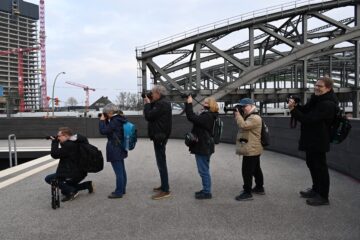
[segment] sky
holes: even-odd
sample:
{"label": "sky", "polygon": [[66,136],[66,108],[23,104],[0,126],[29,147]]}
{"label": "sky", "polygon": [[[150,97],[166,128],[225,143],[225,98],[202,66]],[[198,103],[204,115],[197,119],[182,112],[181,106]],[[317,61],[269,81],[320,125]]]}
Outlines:
{"label": "sky", "polygon": [[[120,91],[137,92],[137,64],[135,52],[135,48],[191,29],[220,20],[268,7],[289,3],[289,1],[279,0],[268,1],[264,0],[225,0],[221,1],[209,0],[154,0],[150,1],[140,0],[136,1],[122,0],[46,0],[46,40],[47,62],[47,75],[48,95],[51,96],[52,85],[56,75],[61,71],[67,73],[58,77],[55,88],[55,95],[64,103],[70,97],[75,97],[81,106],[85,102],[85,93],[82,89],[66,84],[65,80],[87,85],[97,90],[90,93],[90,104],[102,96],[108,96],[113,102]],[[25,0],[37,4],[40,0]]]}

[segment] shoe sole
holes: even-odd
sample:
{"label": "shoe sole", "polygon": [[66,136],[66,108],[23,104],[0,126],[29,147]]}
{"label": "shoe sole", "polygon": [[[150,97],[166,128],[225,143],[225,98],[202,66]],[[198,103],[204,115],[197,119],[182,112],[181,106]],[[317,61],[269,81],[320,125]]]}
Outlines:
{"label": "shoe sole", "polygon": [[329,202],[321,204],[313,204],[306,202],[307,205],[312,206],[326,206],[331,204]]}
{"label": "shoe sole", "polygon": [[92,190],[93,191],[89,191],[89,194],[91,194],[95,192],[95,187],[93,183],[91,184]]}
{"label": "shoe sole", "polygon": [[68,200],[71,201],[75,199],[79,194],[78,192],[72,196],[71,199]]}
{"label": "shoe sole", "polygon": [[167,195],[160,197],[152,197],[152,200],[159,200],[171,197],[170,193],[169,195]]}
{"label": "shoe sole", "polygon": [[256,192],[252,192],[253,194],[260,195],[265,195],[265,192],[259,192],[261,193]]}

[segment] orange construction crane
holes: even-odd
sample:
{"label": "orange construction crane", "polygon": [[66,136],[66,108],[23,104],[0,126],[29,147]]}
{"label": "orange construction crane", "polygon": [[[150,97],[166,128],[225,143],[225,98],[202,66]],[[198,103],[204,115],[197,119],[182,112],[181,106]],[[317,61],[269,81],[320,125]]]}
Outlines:
{"label": "orange construction crane", "polygon": [[89,88],[91,87],[80,84],[72,82],[66,81],[67,85],[68,84],[82,88],[83,88],[83,89],[86,93],[86,100],[85,102],[86,112],[88,112],[89,104],[89,90],[94,91],[96,90],[93,88]]}
{"label": "orange construction crane", "polygon": [[19,112],[23,112],[25,111],[24,92],[24,88],[23,69],[23,53],[26,52],[36,51],[39,50],[39,47],[34,47],[36,48],[18,48],[4,51],[0,51],[0,55],[18,54],[18,90],[20,101],[19,108]]}

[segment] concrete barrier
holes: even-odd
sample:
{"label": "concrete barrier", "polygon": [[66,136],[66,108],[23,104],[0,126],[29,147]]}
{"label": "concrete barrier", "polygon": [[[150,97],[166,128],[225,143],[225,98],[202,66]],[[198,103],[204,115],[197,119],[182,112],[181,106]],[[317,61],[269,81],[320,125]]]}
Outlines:
{"label": "concrete barrier", "polygon": [[[36,118],[12,118],[10,119],[0,119],[0,139],[7,139],[9,134],[16,134],[18,139],[32,139],[43,138],[48,135],[56,135],[58,127],[67,126],[73,129],[77,132],[91,138],[103,137],[99,134],[98,127],[98,119],[92,118],[56,118],[52,119]],[[360,120],[351,120],[352,128],[350,135],[344,142],[337,145],[332,143],[330,153],[328,153],[328,162],[330,167],[346,174],[360,180],[360,148],[358,147],[360,143]],[[287,117],[263,117],[270,129],[271,143],[267,149],[273,151],[279,152],[304,159],[304,153],[297,150],[298,149],[299,129],[300,123],[297,129],[291,129],[289,126],[290,119]],[[185,133],[191,130],[191,125],[187,120],[185,116],[173,116],[173,126],[171,138],[182,139]],[[235,142],[237,127],[232,116],[224,115],[220,115],[224,122],[224,126],[222,142],[231,143]],[[128,119],[137,126],[139,137],[147,137],[147,123],[142,116],[128,116]]]}

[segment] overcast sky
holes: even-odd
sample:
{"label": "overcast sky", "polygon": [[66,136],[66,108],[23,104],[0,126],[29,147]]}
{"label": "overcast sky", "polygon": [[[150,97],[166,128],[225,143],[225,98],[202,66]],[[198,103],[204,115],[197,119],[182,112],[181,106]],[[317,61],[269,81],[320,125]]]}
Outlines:
{"label": "overcast sky", "polygon": [[[65,102],[71,96],[76,98],[80,104],[84,104],[85,94],[82,89],[70,86],[64,81],[71,81],[87,85],[97,90],[90,93],[90,103],[102,96],[107,96],[113,101],[120,91],[137,92],[137,85],[135,47],[139,46],[206,24],[252,11],[290,2],[282,0],[225,0],[221,1],[209,0],[154,0],[150,1],[140,0],[135,1],[121,0],[46,0],[46,32],[48,95],[51,95],[52,84],[57,73],[65,71],[67,75],[61,75],[56,82],[55,95]],[[39,0],[26,0],[26,1],[38,4]]]}

